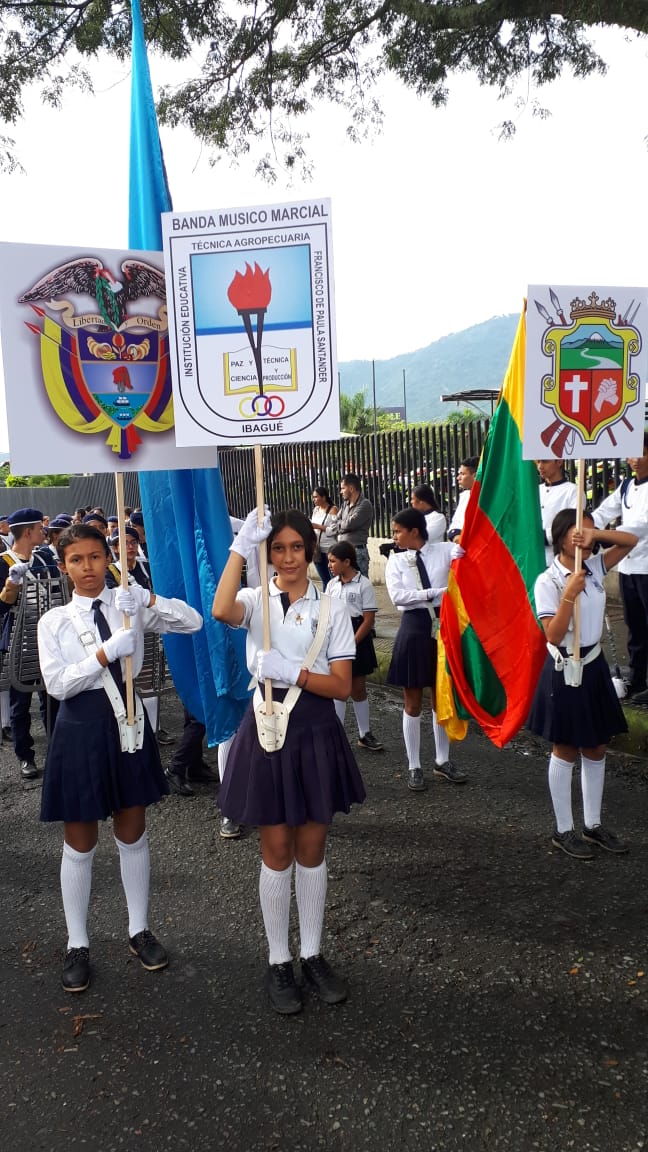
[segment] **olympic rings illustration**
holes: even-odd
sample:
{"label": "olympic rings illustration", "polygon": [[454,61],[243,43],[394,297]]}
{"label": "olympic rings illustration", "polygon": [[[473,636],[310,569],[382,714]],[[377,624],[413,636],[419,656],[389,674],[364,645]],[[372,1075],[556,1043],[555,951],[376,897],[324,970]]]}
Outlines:
{"label": "olympic rings illustration", "polygon": [[[241,416],[247,418],[271,417],[277,419],[282,416],[285,409],[285,402],[281,396],[268,394],[260,395],[256,394],[253,398],[245,397],[239,402],[239,411]],[[251,413],[245,410],[248,400],[250,403]]]}

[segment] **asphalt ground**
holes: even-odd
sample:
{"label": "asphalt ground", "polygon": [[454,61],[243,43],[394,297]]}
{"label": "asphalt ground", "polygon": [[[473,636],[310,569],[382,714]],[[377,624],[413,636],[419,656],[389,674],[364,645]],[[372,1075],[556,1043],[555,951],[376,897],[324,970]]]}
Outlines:
{"label": "asphalt ground", "polygon": [[[270,1010],[261,988],[266,952],[257,896],[259,857],[254,829],[239,841],[221,841],[214,786],[201,787],[193,800],[171,796],[149,813],[152,866],[151,926],[170,950],[170,968],[150,975],[128,954],[126,914],[111,826],[103,827],[95,860],[90,922],[93,984],[85,995],[67,996],[58,984],[65,933],[59,890],[61,828],[38,823],[40,784],[21,784],[11,748],[0,749],[1,867],[0,1018],[2,1149],[62,1149],[298,1152],[350,1150],[568,1149],[627,1152],[648,1144],[648,1005],[646,761],[618,753],[609,755],[605,819],[632,844],[628,857],[601,855],[586,865],[550,848],[552,820],[546,784],[546,749],[525,732],[499,752],[475,729],[454,754],[471,778],[463,788],[433,777],[431,726],[424,727],[422,760],[429,789],[420,795],[407,792],[399,694],[371,688],[372,730],[386,745],[382,755],[357,751],[368,793],[366,804],[334,821],[327,858],[330,876],[324,951],[350,984],[348,1003],[331,1008],[308,995],[302,1015],[283,1019]],[[163,698],[164,727],[179,732],[182,711],[174,695]],[[34,717],[40,763],[45,740]],[[356,742],[351,707],[346,730]],[[580,820],[579,789],[574,786],[576,820]],[[385,615],[378,635],[392,627]]]}

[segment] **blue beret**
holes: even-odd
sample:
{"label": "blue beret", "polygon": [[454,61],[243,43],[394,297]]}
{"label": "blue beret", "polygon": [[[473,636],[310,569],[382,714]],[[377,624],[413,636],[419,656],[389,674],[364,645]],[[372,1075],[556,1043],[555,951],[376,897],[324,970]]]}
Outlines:
{"label": "blue beret", "polygon": [[70,526],[69,522],[66,517],[58,516],[50,521],[49,526],[50,529],[60,530],[64,530]]}
{"label": "blue beret", "polygon": [[143,515],[141,511],[134,511],[130,516],[130,524],[144,527],[144,520]]}
{"label": "blue beret", "polygon": [[118,517],[113,515],[107,517],[107,520],[108,524],[114,523],[118,524]]}
{"label": "blue beret", "polygon": [[22,508],[12,513],[7,517],[10,527],[29,526],[43,522],[43,513],[37,509],[31,508]]}
{"label": "blue beret", "polygon": [[64,512],[56,515],[55,519],[65,521],[69,526],[72,522],[72,515],[68,513]]}
{"label": "blue beret", "polygon": [[83,517],[82,524],[89,524],[97,522],[101,523],[107,529],[108,524],[105,518],[101,514],[97,513],[91,513]]}
{"label": "blue beret", "polygon": [[[135,539],[139,544],[139,537],[137,532],[135,528],[134,528],[129,525],[125,525],[125,531],[126,535],[131,537]],[[114,543],[119,541],[119,531],[115,529],[112,533],[110,537],[110,542]]]}

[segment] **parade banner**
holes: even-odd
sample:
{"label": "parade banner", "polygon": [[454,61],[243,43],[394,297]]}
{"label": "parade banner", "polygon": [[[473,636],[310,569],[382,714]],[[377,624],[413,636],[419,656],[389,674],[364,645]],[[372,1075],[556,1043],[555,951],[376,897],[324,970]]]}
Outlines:
{"label": "parade banner", "polygon": [[526,377],[523,454],[525,459],[626,458],[643,454],[644,410],[648,344],[648,288],[613,288],[587,284],[579,286],[529,286],[528,293]]}
{"label": "parade banner", "polygon": [[290,440],[322,440],[339,438],[339,404],[335,342],[332,260],[331,207],[328,199],[293,203],[187,213],[166,213],[162,216],[165,264],[169,289],[169,325],[176,420],[176,442],[183,447],[217,444],[265,444]]}
{"label": "parade banner", "polygon": [[215,463],[215,452],[182,451],[176,448],[164,269],[161,253],[62,247],[0,243],[0,318],[11,465],[13,473],[90,472],[208,467]]}

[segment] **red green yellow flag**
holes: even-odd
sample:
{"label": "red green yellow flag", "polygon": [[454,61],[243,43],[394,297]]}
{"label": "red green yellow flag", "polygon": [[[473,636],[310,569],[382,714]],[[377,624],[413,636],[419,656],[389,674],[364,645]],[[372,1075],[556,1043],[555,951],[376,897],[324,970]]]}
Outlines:
{"label": "red green yellow flag", "polygon": [[466,555],[452,564],[447,592],[442,601],[440,629],[455,696],[497,746],[503,747],[524,724],[546,653],[544,633],[536,618],[533,591],[536,578],[546,565],[538,493],[538,478],[534,462],[522,460],[526,317],[521,316],[500,398],[492,420],[467,507],[461,543]]}

